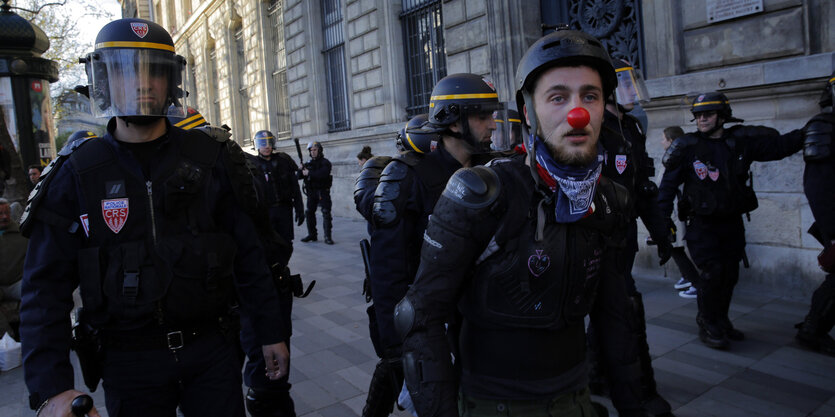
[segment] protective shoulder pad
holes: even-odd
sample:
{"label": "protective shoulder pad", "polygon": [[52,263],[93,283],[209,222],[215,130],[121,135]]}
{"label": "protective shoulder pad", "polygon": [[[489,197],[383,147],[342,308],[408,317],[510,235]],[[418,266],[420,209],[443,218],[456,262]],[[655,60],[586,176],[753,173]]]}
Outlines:
{"label": "protective shoulder pad", "polygon": [[365,209],[360,207],[363,201],[367,201],[373,203],[373,194],[378,186],[381,174],[386,165],[390,162],[392,158],[387,156],[377,156],[366,161],[355,183],[354,196],[355,203],[360,213],[364,213]]}
{"label": "protective shoulder pad", "polygon": [[835,155],[833,148],[835,144],[833,137],[835,137],[835,115],[830,113],[820,113],[812,118],[803,129],[803,139],[804,137],[803,149],[804,161],[822,161]]}
{"label": "protective shoulder pad", "polygon": [[199,131],[209,136],[219,142],[223,143],[231,139],[231,133],[227,130],[221,127],[209,125],[205,125],[191,130]]}
{"label": "protective shoulder pad", "polygon": [[[20,229],[22,236],[29,238],[32,226],[32,219],[36,216],[33,214],[39,210],[39,206],[47,192],[49,185],[55,176],[55,173],[71,155],[74,152],[92,140],[99,140],[98,138],[92,137],[77,140],[64,147],[58,154],[56,158],[51,161],[43,171],[38,182],[28,197],[27,204],[20,221]],[[59,222],[58,226],[64,226],[71,227],[75,222],[71,220],[60,217],[48,216]]]}
{"label": "protective shoulder pad", "polygon": [[682,159],[684,157],[687,148],[694,146],[698,143],[699,138],[693,134],[686,134],[674,140],[670,147],[667,150],[662,159],[662,163],[666,169],[674,169],[681,165]]}
{"label": "protective shoulder pad", "polygon": [[442,194],[449,199],[456,202],[462,206],[473,209],[479,209],[491,205],[499,196],[501,189],[499,178],[495,171],[489,167],[477,166],[476,167],[459,169],[449,180]]}
{"label": "protective shoulder pad", "polygon": [[396,202],[401,195],[400,190],[402,181],[406,176],[409,170],[409,166],[401,157],[395,157],[384,168],[374,195],[373,218],[376,225],[383,226],[392,224],[397,220],[399,216],[396,205]]}

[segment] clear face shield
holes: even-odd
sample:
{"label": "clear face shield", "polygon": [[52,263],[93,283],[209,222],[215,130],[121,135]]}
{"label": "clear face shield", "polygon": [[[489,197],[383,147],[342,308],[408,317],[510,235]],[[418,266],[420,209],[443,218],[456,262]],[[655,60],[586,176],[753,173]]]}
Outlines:
{"label": "clear face shield", "polygon": [[506,105],[504,109],[495,111],[493,115],[497,128],[492,134],[491,149],[495,151],[508,151],[514,149],[516,145],[522,143],[522,122],[516,109],[516,104],[511,102]]}
{"label": "clear face shield", "polygon": [[651,99],[641,74],[630,66],[615,69],[618,82],[616,90],[616,99],[618,104],[625,107],[631,105],[648,103]]}
{"label": "clear face shield", "polygon": [[184,117],[187,104],[183,92],[181,82],[186,61],[180,56],[166,51],[146,49],[109,48],[97,51],[88,55],[87,69],[92,112],[97,117],[132,116],[167,116]]}

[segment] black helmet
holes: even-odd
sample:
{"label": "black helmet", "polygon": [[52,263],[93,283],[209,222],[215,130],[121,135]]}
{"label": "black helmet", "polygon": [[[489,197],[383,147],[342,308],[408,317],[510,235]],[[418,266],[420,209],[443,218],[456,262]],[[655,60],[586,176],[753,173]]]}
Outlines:
{"label": "black helmet", "polygon": [[63,148],[67,148],[73,145],[77,141],[84,139],[97,138],[97,135],[93,132],[84,130],[80,130],[73,133],[68,137],[66,142]]}
{"label": "black helmet", "polygon": [[[96,117],[130,116],[184,116],[183,106],[184,92],[181,88],[183,71],[187,62],[183,57],[174,53],[174,45],[171,37],[164,28],[153,22],[136,18],[128,18],[113,21],[104,26],[97,35],[94,51],[81,60],[85,64],[88,80],[92,111]],[[154,86],[149,75],[166,79],[166,85],[161,87],[162,91],[154,91]],[[173,114],[169,107],[173,105],[174,109]]]}
{"label": "black helmet", "polygon": [[694,116],[698,113],[710,111],[716,111],[718,115],[724,119],[724,122],[742,122],[743,120],[733,117],[728,98],[722,93],[713,91],[700,94],[694,98],[691,104],[691,112]]}
{"label": "black helmet", "polygon": [[422,128],[426,125],[428,118],[428,114],[419,114],[410,119],[404,127],[400,131],[398,135],[398,146],[404,150],[412,150],[419,153],[429,153],[436,147],[439,139],[439,134],[435,132],[430,131],[434,129],[423,130]]}
{"label": "black helmet", "polygon": [[521,92],[526,91],[531,93],[540,74],[551,67],[583,64],[595,69],[600,75],[603,87],[604,96],[609,96],[617,85],[617,78],[608,52],[601,42],[584,32],[573,30],[568,30],[566,26],[561,26],[554,32],[542,37],[529,48],[518,65],[516,73],[516,78],[521,89],[517,93],[517,103],[521,114],[524,101]]}
{"label": "black helmet", "polygon": [[447,127],[453,124],[467,114],[487,112],[491,113],[501,107],[495,87],[489,79],[478,75],[466,73],[447,75],[439,81],[432,90],[429,107],[430,111],[428,120],[433,125],[439,127]]}
{"label": "black helmet", "polygon": [[310,151],[313,147],[317,147],[319,151],[318,156],[319,158],[323,157],[323,147],[321,143],[317,141],[308,142],[307,149],[310,155]]}
{"label": "black helmet", "polygon": [[268,145],[273,148],[275,147],[275,138],[271,131],[265,130],[259,130],[254,136],[254,145],[257,150]]}
{"label": "black helmet", "polygon": [[[184,118],[178,115],[168,115],[169,122],[174,126],[186,130],[208,125],[209,124],[201,113],[192,107],[188,107]],[[173,105],[168,108],[176,114],[178,110]]]}

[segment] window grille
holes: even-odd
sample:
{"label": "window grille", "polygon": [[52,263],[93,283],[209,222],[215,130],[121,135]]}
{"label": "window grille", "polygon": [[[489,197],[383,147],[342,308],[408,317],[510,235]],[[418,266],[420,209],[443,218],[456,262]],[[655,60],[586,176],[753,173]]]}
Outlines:
{"label": "window grille", "polygon": [[348,107],[348,97],[347,90],[343,32],[343,23],[340,0],[322,0],[324,46],[323,53],[325,59],[328,93],[329,120],[328,125],[330,132],[350,129],[350,121]]}
{"label": "window grille", "polygon": [[444,51],[443,28],[441,6],[441,0],[402,0],[402,11],[400,18],[402,22],[406,72],[406,76],[408,87],[408,105],[406,110],[409,117],[423,113],[428,113],[431,92],[435,84],[446,75],[446,59]]}
{"label": "window grille", "polygon": [[290,109],[289,102],[289,96],[287,84],[286,61],[286,52],[284,32],[283,13],[283,1],[279,0],[272,0],[268,9],[271,25],[273,52],[275,56],[274,69],[272,74],[272,78],[275,97],[275,103],[273,107],[275,110],[277,121],[277,129],[274,133],[277,139],[288,139],[291,135]]}
{"label": "window grille", "polygon": [[237,99],[238,127],[234,135],[242,147],[246,148],[252,145],[252,140],[250,132],[249,107],[249,95],[246,80],[246,54],[243,27],[238,27],[234,34],[234,39],[236,54],[236,60],[237,70],[234,78],[237,78],[237,85],[238,101]]}

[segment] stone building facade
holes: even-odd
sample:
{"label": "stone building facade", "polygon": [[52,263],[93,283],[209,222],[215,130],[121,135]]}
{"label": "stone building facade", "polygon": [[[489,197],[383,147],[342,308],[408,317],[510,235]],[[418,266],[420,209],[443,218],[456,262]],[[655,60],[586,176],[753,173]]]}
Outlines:
{"label": "stone building facade", "polygon": [[[320,141],[334,166],[333,209],[336,216],[358,217],[353,208],[352,189],[359,168],[354,157],[363,145],[371,145],[375,154],[394,155],[396,133],[409,116],[425,110],[432,84],[447,73],[470,72],[493,78],[502,101],[512,100],[516,90],[515,67],[527,47],[558,22],[567,22],[601,37],[615,56],[628,58],[643,70],[653,101],[644,107],[648,121],[648,148],[661,176],[661,129],[676,124],[688,131],[695,130],[685,98],[700,91],[720,90],[729,96],[734,114],[749,123],[771,126],[783,132],[800,127],[818,110],[817,101],[826,77],[835,70],[835,4],[827,0],[613,0],[592,2],[571,0],[140,0],[123,2],[124,15],[151,18],[172,31],[178,52],[189,60],[189,86],[196,105],[212,124],[228,124],[245,149],[255,131],[266,128],[279,133],[279,149],[296,156],[291,137],[301,142]],[[777,289],[808,293],[822,278],[813,261],[820,247],[805,232],[813,220],[801,187],[803,163],[799,154],[781,161],[755,164],[753,170],[760,206],[746,223],[750,269],[743,270],[743,280],[763,281]],[[643,247],[637,264],[648,268],[655,264],[653,252]]]}

